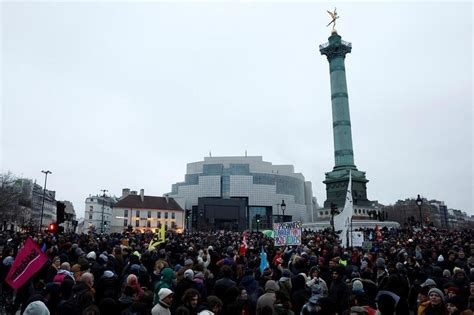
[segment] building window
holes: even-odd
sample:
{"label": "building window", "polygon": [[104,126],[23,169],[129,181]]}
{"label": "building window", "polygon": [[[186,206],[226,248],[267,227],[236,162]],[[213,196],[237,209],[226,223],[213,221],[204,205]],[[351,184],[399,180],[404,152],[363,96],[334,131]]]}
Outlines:
{"label": "building window", "polygon": [[165,219],[168,219],[168,212],[165,212]]}
{"label": "building window", "polygon": [[325,215],[328,215],[330,213],[327,211],[325,211]]}
{"label": "building window", "polygon": [[161,211],[158,211],[157,214],[157,218],[160,219],[161,217]]}
{"label": "building window", "polygon": [[90,206],[89,211],[93,212],[91,211],[93,211],[93,206]]}
{"label": "building window", "polygon": [[147,221],[147,225],[146,225],[149,229],[151,226],[151,221]]}
{"label": "building window", "polygon": [[165,222],[165,228],[167,231],[168,227],[168,222]]}
{"label": "building window", "polygon": [[139,218],[140,216],[140,210],[136,210],[136,217]]}
{"label": "building window", "polygon": [[124,217],[128,217],[128,209],[124,209]]}
{"label": "building window", "polygon": [[175,212],[171,212],[171,218],[174,219],[175,219]]}
{"label": "building window", "polygon": [[126,219],[124,219],[124,225],[122,226],[127,227],[128,225],[128,220]]}
{"label": "building window", "polygon": [[147,216],[149,218],[151,218],[151,211],[148,211]]}
{"label": "building window", "polygon": [[89,214],[89,220],[92,220],[93,216],[92,214]]}
{"label": "building window", "polygon": [[139,227],[139,220],[136,220],[135,225],[137,227]]}

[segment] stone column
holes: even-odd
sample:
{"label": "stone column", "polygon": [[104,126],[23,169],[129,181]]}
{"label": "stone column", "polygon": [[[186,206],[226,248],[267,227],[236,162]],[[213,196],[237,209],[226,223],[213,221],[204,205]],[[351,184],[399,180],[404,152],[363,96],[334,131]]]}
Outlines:
{"label": "stone column", "polygon": [[351,128],[348,97],[344,59],[346,54],[351,52],[351,44],[346,42],[342,41],[340,36],[335,32],[328,38],[329,42],[320,46],[320,51],[322,55],[326,55],[329,63],[330,73],[331,93],[333,124],[334,148],[335,163],[334,170],[351,168],[355,169],[353,153]]}

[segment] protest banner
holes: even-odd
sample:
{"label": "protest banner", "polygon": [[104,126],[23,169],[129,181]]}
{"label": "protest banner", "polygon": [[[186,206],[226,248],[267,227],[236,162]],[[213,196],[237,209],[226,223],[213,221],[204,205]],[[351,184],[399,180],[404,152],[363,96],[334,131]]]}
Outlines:
{"label": "protest banner", "polygon": [[274,223],[273,227],[274,233],[275,246],[299,245],[301,244],[302,222],[297,221],[295,222],[286,222]]}
{"label": "protest banner", "polygon": [[372,241],[364,241],[362,246],[364,250],[371,250],[373,246]]}
{"label": "protest banner", "polygon": [[357,231],[359,232],[352,232],[352,244],[351,242],[352,247],[362,247],[363,245],[364,240],[364,236],[363,232]]}
{"label": "protest banner", "polygon": [[17,255],[13,263],[11,268],[6,277],[6,282],[14,289],[18,289],[26,282],[37,272],[41,269],[44,264],[48,261],[47,255],[42,252],[38,244],[28,237],[24,245],[20,250]]}

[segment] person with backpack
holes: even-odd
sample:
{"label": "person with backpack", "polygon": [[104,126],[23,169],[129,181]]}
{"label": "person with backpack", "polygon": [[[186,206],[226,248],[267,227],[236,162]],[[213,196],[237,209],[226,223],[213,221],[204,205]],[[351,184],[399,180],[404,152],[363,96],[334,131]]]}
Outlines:
{"label": "person with backpack", "polygon": [[58,284],[61,285],[61,284],[66,278],[74,281],[74,277],[70,270],[70,264],[67,262],[63,262],[60,267],[53,279],[53,282]]}

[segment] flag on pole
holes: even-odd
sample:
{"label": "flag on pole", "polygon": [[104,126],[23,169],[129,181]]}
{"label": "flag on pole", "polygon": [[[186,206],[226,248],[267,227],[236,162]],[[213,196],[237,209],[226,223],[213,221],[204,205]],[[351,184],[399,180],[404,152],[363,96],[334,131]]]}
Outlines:
{"label": "flag on pole", "polygon": [[349,173],[349,180],[346,195],[345,203],[342,211],[338,215],[334,217],[334,227],[336,231],[343,231],[339,234],[339,238],[341,241],[342,246],[348,246],[347,241],[349,237],[350,229],[350,222],[354,211],[353,207],[352,190],[352,185],[351,170]]}
{"label": "flag on pole", "polygon": [[247,239],[247,232],[244,232],[243,234],[243,238],[242,243],[239,249],[239,255],[241,256],[245,256],[248,248]]}
{"label": "flag on pole", "polygon": [[153,238],[150,242],[148,249],[149,250],[151,251],[152,250],[157,246],[165,241],[165,228],[164,224],[161,224],[160,230],[156,229]]}
{"label": "flag on pole", "polygon": [[267,258],[267,254],[262,246],[260,254],[260,268],[259,268],[261,273],[263,274],[264,270],[269,267],[269,263]]}
{"label": "flag on pole", "polygon": [[24,245],[20,250],[17,255],[13,263],[11,268],[6,277],[6,282],[14,289],[18,289],[32,277],[35,273],[39,271],[42,267],[48,260],[47,255],[42,252],[38,244],[29,237],[28,237]]}
{"label": "flag on pole", "polygon": [[378,241],[382,241],[383,239],[383,237],[378,224],[377,223],[375,228],[376,240]]}

